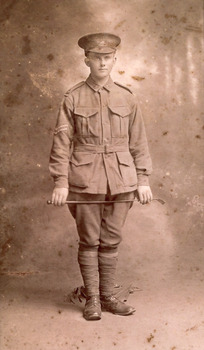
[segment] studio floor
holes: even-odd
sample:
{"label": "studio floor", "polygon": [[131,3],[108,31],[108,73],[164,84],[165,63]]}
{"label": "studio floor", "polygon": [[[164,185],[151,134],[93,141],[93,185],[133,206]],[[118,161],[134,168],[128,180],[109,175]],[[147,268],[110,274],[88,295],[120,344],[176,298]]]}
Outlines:
{"label": "studio floor", "polygon": [[[77,349],[86,350],[105,350],[110,349],[125,350],[146,350],[154,348],[160,350],[204,350],[204,307],[202,250],[200,246],[192,245],[186,237],[182,242],[176,241],[164,207],[157,203],[144,207],[137,204],[131,210],[126,224],[124,228],[124,238],[121,244],[117,278],[117,282],[124,287],[132,286],[136,288],[135,292],[128,297],[128,303],[135,306],[136,310],[134,315],[123,317],[104,312],[100,321],[89,322],[83,319],[82,314],[84,302],[69,303],[65,301],[66,297],[73,289],[81,284],[81,279],[76,260],[77,249],[70,253],[71,248],[67,246],[67,254],[64,259],[64,251],[57,255],[62,260],[67,262],[61,265],[56,263],[51,266],[47,253],[46,258],[47,269],[43,271],[27,268],[27,272],[22,268],[16,274],[8,273],[1,276],[1,350],[60,350],[73,350]],[[135,223],[135,217],[136,211],[138,216],[137,227]],[[49,210],[55,212],[54,208]]]}

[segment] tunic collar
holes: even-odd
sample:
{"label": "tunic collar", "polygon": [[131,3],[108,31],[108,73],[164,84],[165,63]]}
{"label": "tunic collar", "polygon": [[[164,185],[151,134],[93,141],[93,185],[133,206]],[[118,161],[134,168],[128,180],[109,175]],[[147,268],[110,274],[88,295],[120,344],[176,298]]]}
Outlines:
{"label": "tunic collar", "polygon": [[94,91],[98,91],[102,88],[104,88],[109,91],[111,91],[111,90],[114,86],[114,82],[112,80],[110,76],[109,77],[108,81],[107,82],[104,86],[99,85],[95,82],[91,76],[90,74],[89,76],[86,81],[86,82]]}

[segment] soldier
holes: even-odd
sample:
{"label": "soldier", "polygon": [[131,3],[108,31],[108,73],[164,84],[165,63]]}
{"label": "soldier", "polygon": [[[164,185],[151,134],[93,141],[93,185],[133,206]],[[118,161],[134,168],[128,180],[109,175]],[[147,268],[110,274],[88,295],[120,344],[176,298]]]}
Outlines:
{"label": "soldier", "polygon": [[[60,108],[56,125],[50,159],[50,172],[54,179],[55,185],[52,196],[52,203],[59,206],[64,205],[66,200],[79,201],[107,201],[107,204],[69,204],[69,209],[76,222],[79,240],[78,260],[86,292],[87,297],[83,315],[86,320],[99,320],[101,316],[101,309],[120,315],[129,315],[134,313],[135,309],[119,300],[113,296],[114,281],[118,254],[118,247],[121,241],[121,231],[137,190],[140,202],[144,204],[151,202],[152,195],[148,180],[151,170],[151,162],[141,112],[133,94],[127,87],[112,81],[110,73],[116,61],[116,49],[121,40],[118,36],[107,33],[88,34],[79,39],[78,45],[85,50],[85,63],[90,69],[90,74],[86,80],[79,83],[66,92]],[[129,200],[129,202],[119,202],[122,200]]]}

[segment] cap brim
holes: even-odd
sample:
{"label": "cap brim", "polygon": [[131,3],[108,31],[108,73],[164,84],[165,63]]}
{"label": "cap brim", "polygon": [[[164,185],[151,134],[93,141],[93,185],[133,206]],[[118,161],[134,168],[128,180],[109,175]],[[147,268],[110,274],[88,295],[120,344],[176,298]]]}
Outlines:
{"label": "cap brim", "polygon": [[115,48],[105,47],[94,47],[96,48],[91,48],[86,50],[86,52],[101,53],[106,54],[115,52],[116,50]]}

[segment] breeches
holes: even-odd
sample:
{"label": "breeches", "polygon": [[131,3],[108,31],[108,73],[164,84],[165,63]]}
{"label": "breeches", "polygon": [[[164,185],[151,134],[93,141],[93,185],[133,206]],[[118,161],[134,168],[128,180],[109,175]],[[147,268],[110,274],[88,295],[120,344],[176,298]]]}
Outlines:
{"label": "breeches", "polygon": [[[79,249],[84,250],[92,250],[99,249],[108,251],[118,247],[122,239],[121,234],[122,229],[129,210],[132,205],[132,202],[128,202],[124,203],[91,204],[69,204],[69,209],[76,222],[78,234],[80,240],[79,245]],[[134,192],[122,193],[116,195],[104,194],[98,194],[78,193],[70,192],[67,200],[76,201],[84,200],[87,201],[117,201],[126,199],[130,200],[134,200]]]}

